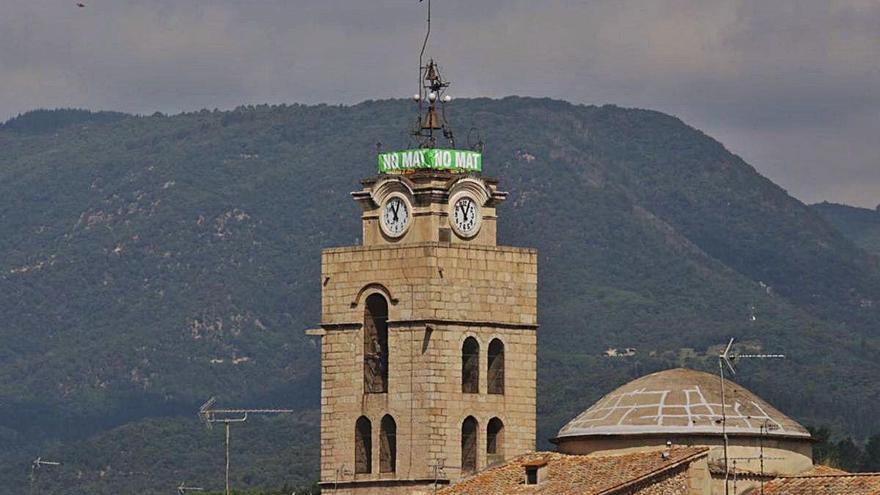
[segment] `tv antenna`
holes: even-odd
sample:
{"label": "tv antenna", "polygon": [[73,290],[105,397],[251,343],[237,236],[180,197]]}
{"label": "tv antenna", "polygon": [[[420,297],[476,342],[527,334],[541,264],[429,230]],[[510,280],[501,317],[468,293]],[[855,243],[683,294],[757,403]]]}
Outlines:
{"label": "tv antenna", "polygon": [[743,457],[730,457],[729,460],[733,461],[734,489],[734,493],[737,493],[736,488],[736,477],[738,472],[736,466],[738,460],[752,461],[757,459],[759,462],[760,495],[764,495],[764,484],[766,476],[764,460],[784,460],[784,457],[768,457],[764,455],[764,441],[767,434],[771,429],[775,429],[773,426],[769,425],[769,419],[765,419],[762,423],[760,429],[761,432],[759,446],[759,456]]}
{"label": "tv antenna", "polygon": [[431,32],[431,0],[427,0],[427,29],[419,57],[419,80],[418,93],[412,97],[418,104],[418,111],[417,122],[412,134],[417,140],[420,148],[433,148],[437,146],[437,137],[435,133],[441,134],[451,148],[455,148],[455,140],[453,132],[447,121],[445,112],[446,104],[452,101],[452,96],[444,94],[450,83],[442,78],[439,67],[432,58],[425,64],[424,59],[426,49]]}
{"label": "tv antenna", "polygon": [[198,487],[194,487],[186,486],[186,482],[181,482],[177,487],[177,493],[180,495],[184,495],[188,492],[201,492],[205,491],[204,488]]}
{"label": "tv antenna", "polygon": [[225,494],[230,495],[230,483],[229,479],[230,465],[230,426],[234,423],[242,423],[247,421],[249,414],[285,414],[295,412],[291,409],[246,409],[242,408],[234,409],[215,409],[214,405],[216,401],[213,396],[199,408],[199,416],[206,424],[210,429],[214,423],[222,423],[225,427]]}
{"label": "tv antenna", "polygon": [[438,483],[439,479],[446,476],[445,469],[445,458],[438,458],[428,465],[431,468],[434,480],[433,485],[433,493],[437,493]]}
{"label": "tv antenna", "polygon": [[334,487],[334,491],[338,490],[337,489],[341,477],[343,480],[347,477],[351,476],[353,473],[346,467],[343,462],[335,471]]}
{"label": "tv antenna", "polygon": [[57,467],[62,465],[62,463],[57,461],[53,461],[43,460],[41,456],[35,459],[31,464],[30,479],[30,490],[31,494],[35,494],[37,486],[37,474],[43,466],[50,466]]}
{"label": "tv antenna", "polygon": [[[719,356],[719,371],[721,390],[721,420],[724,451],[724,479],[725,495],[729,495],[729,462],[731,459],[728,455],[729,441],[726,429],[726,410],[725,381],[724,370],[726,365],[732,375],[737,374],[733,362],[739,359],[785,359],[785,354],[731,354],[735,338],[731,338],[724,350]],[[761,465],[763,471],[763,441],[762,439],[761,450]],[[762,427],[762,438],[765,431]]]}

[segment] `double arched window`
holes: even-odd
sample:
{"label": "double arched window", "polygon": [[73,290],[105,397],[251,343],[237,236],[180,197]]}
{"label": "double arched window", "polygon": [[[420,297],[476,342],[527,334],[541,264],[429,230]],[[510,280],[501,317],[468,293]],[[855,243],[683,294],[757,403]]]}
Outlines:
{"label": "double arched window", "polygon": [[364,393],[388,393],[388,327],[387,323],[388,317],[388,305],[386,299],[381,294],[371,294],[366,300],[364,315],[363,335],[364,339],[363,359],[364,373]]}
{"label": "double arched window", "polygon": [[[396,473],[396,436],[397,428],[396,423],[392,416],[387,414],[380,420],[379,443],[379,473]],[[372,423],[366,416],[362,416],[357,419],[355,426],[355,474],[367,474],[372,473]]]}
{"label": "double arched window", "polygon": [[[469,473],[475,471],[477,467],[477,450],[479,423],[473,416],[469,416],[462,422],[461,433],[461,467],[462,473]],[[487,464],[491,466],[503,461],[504,424],[501,419],[494,417],[488,421],[486,428],[486,446]]]}
{"label": "double arched window", "polygon": [[[462,393],[479,393],[480,345],[474,337],[469,337],[463,342],[461,351],[462,367]],[[487,364],[487,393],[492,394],[504,394],[505,388],[505,352],[504,343],[496,337],[490,343],[488,347]]]}

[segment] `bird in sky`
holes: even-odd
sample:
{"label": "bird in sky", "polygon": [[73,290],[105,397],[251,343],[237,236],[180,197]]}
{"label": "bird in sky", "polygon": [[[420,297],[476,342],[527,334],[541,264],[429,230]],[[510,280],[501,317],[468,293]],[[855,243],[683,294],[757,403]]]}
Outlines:
{"label": "bird in sky", "polygon": [[80,8],[84,8],[86,4],[79,2],[75,4]]}

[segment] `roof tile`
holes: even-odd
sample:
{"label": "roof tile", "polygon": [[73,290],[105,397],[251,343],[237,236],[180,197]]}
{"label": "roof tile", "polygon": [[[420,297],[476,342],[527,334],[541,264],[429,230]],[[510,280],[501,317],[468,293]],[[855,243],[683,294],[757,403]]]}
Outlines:
{"label": "roof tile", "polygon": [[[583,455],[570,455],[553,452],[534,452],[514,458],[499,466],[488,469],[437,492],[443,495],[487,495],[516,494],[591,495],[607,493],[647,477],[655,476],[709,452],[707,448],[672,448],[667,458],[663,458],[661,450],[609,456]],[[525,485],[525,466],[533,465],[546,462],[547,475],[546,480],[537,485]]]}
{"label": "roof tile", "polygon": [[880,473],[850,473],[841,474],[806,476],[782,477],[764,484],[764,495],[880,495]]}

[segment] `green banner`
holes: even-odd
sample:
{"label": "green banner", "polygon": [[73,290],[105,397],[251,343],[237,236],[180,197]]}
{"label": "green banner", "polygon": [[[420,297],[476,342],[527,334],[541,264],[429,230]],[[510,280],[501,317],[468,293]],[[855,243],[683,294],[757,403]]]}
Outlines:
{"label": "green banner", "polygon": [[423,169],[448,170],[467,172],[482,172],[482,153],[466,150],[425,148],[379,153],[378,158],[378,172],[383,173],[391,173]]}

